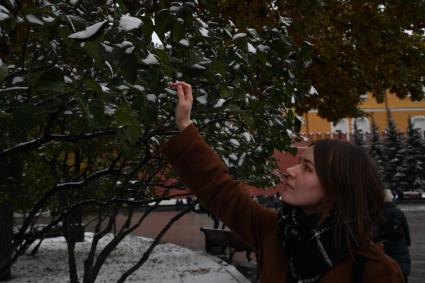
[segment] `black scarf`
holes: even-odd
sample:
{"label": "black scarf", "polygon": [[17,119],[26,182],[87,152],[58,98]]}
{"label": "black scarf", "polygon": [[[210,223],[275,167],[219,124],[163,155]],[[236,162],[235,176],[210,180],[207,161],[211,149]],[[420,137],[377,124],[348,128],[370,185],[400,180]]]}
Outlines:
{"label": "black scarf", "polygon": [[347,258],[349,254],[347,247],[342,247],[337,250],[334,239],[335,220],[332,214],[326,218],[322,224],[319,224],[320,215],[307,215],[300,209],[284,203],[279,212],[279,221],[283,248],[289,258],[288,282],[307,283],[318,282],[325,273],[337,263]]}

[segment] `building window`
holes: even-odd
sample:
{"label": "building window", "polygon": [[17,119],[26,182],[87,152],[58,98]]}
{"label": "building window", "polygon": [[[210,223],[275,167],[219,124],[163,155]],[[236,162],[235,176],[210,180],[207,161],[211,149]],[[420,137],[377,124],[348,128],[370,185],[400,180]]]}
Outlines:
{"label": "building window", "polygon": [[336,124],[335,123],[331,123],[331,129],[332,133],[339,133],[337,132],[343,133],[347,133],[348,131],[348,121],[346,118],[341,120]]}
{"label": "building window", "polygon": [[354,132],[354,122],[355,120],[357,124],[357,128],[363,133],[370,133],[370,129],[369,120],[365,117],[360,117],[352,120],[352,132]]}
{"label": "building window", "polygon": [[425,131],[425,116],[415,116],[417,117],[412,117],[411,119],[413,126],[414,129],[420,129],[421,133],[424,133]]}

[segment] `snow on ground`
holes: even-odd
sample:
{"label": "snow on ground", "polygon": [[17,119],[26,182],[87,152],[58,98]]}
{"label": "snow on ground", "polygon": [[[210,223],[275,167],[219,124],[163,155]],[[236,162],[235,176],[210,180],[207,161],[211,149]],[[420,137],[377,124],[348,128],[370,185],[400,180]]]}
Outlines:
{"label": "snow on ground", "polygon": [[[249,282],[232,266],[214,257],[172,244],[167,243],[156,246],[147,262],[127,279],[126,282],[173,283],[191,283],[200,282],[204,283],[229,282]],[[41,282],[56,283],[69,282],[66,246],[64,237],[45,239],[35,258],[24,254],[12,268],[13,279],[9,282],[14,283]],[[139,260],[152,241],[151,239],[129,235],[123,240],[105,263],[100,272],[96,282],[115,282],[128,269]],[[89,251],[93,234],[86,232],[86,241],[82,243],[77,243],[75,251],[80,281],[82,278],[83,262]],[[112,235],[108,235],[101,240],[98,246],[98,250],[103,247],[112,239]]]}

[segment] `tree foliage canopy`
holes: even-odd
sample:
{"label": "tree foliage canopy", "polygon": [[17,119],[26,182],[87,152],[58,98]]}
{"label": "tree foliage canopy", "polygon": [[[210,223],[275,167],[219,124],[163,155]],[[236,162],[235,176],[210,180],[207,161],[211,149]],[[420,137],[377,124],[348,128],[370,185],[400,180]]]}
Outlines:
{"label": "tree foliage canopy", "polygon": [[425,25],[425,1],[385,1],[381,0],[365,1],[317,0],[300,1],[288,0],[264,1],[256,0],[244,1],[221,0],[223,13],[234,20],[240,26],[251,25],[272,25],[280,15],[288,16],[294,20],[289,33],[298,40],[307,41],[313,45],[314,53],[313,60],[304,73],[313,83],[319,95],[309,97],[298,106],[300,113],[316,107],[320,116],[335,121],[348,116],[357,116],[362,114],[357,106],[361,101],[360,96],[370,91],[378,101],[382,102],[385,92],[389,90],[401,98],[409,97],[415,101],[424,99],[425,51],[424,29]]}
{"label": "tree foliage canopy", "polygon": [[[259,185],[270,185],[276,178],[272,173],[276,166],[270,158],[274,150],[293,151],[291,140],[301,123],[295,112],[295,106],[309,94],[311,84],[300,76],[308,61],[311,49],[309,44],[294,45],[288,33],[289,20],[281,17],[275,26],[241,31],[209,5],[198,6],[197,1],[179,1],[171,3],[160,1],[8,1],[0,6],[0,30],[2,59],[0,63],[0,162],[3,168],[20,168],[2,171],[0,198],[12,201],[18,209],[26,212],[24,222],[14,242],[13,261],[35,240],[34,224],[40,212],[48,210],[53,214],[49,228],[62,221],[75,208],[99,209],[101,215],[108,211],[112,216],[103,232],[97,231],[100,237],[112,229],[113,217],[124,209],[130,220],[132,208],[146,207],[150,202],[161,199],[150,190],[157,187],[174,188],[167,180],[175,177],[159,154],[160,145],[177,132],[174,123],[175,92],[167,87],[174,80],[186,80],[194,86],[196,100],[193,111],[194,122],[227,164],[232,175],[242,180]],[[134,229],[128,222],[97,262],[93,253],[84,268],[88,283],[94,281],[104,258],[123,237]],[[72,242],[68,241],[72,260]],[[93,251],[99,239],[95,238]]]}

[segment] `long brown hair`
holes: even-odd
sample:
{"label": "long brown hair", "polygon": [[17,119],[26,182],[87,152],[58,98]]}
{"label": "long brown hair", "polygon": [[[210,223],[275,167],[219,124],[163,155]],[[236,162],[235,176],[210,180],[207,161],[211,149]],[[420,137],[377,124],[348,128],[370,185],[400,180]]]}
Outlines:
{"label": "long brown hair", "polygon": [[314,148],[314,152],[315,168],[320,182],[325,192],[324,208],[321,215],[323,220],[330,213],[334,214],[336,227],[335,232],[336,247],[347,247],[352,257],[354,256],[354,249],[358,246],[368,246],[373,239],[374,229],[374,224],[383,207],[384,197],[384,188],[377,172],[375,164],[363,148],[346,141],[336,140],[320,140],[311,144]]}

